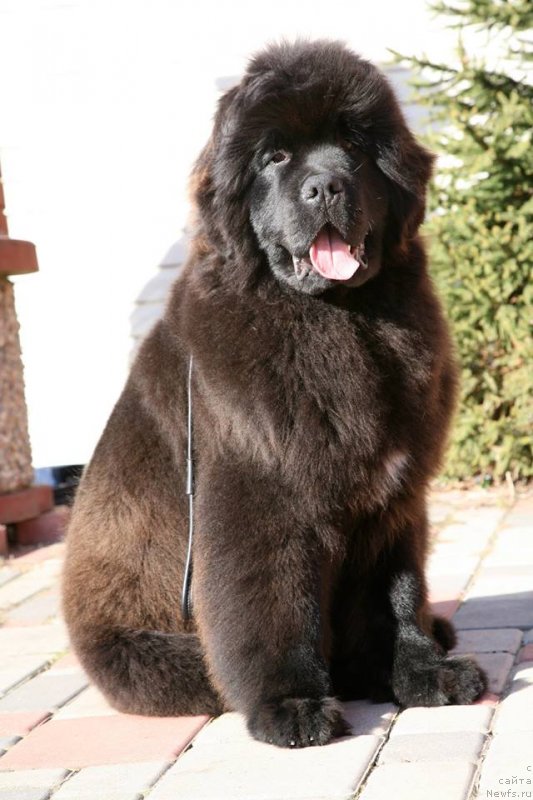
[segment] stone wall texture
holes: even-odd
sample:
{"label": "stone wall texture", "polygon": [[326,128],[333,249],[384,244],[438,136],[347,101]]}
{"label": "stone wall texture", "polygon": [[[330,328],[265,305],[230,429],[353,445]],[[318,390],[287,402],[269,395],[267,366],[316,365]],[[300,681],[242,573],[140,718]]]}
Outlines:
{"label": "stone wall texture", "polygon": [[0,493],[13,491],[29,486],[33,479],[31,450],[29,441],[27,413],[24,391],[23,373],[19,337],[19,329],[15,309],[13,284],[5,278],[0,277]]}

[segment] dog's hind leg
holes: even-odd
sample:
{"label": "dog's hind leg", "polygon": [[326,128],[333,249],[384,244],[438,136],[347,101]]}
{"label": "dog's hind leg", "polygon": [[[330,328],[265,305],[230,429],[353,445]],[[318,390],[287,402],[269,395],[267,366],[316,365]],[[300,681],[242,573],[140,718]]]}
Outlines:
{"label": "dog's hind leg", "polygon": [[222,704],[208,677],[198,636],[191,633],[165,633],[154,631],[123,630],[98,631],[94,639],[85,630],[82,641],[74,641],[75,649],[90,677],[115,708],[122,712],[158,716],[169,716],[207,714],[216,715],[222,712]]}
{"label": "dog's hind leg", "polygon": [[439,616],[434,616],[432,622],[432,633],[433,637],[446,653],[447,652],[455,647],[457,640],[456,632],[452,623],[446,618]]}

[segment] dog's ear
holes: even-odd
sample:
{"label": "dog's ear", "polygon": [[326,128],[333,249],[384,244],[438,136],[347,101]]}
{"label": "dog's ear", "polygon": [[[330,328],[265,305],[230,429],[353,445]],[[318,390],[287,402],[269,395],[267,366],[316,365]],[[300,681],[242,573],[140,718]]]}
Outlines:
{"label": "dog's ear", "polygon": [[425,214],[427,185],[431,177],[433,164],[435,159],[434,155],[418,143],[403,121],[390,138],[378,143],[377,164],[381,170],[389,179],[391,190],[388,233],[392,244],[404,248],[416,234]]}
{"label": "dog's ear", "polygon": [[198,158],[192,171],[189,185],[191,199],[198,212],[198,224],[203,234],[202,238],[211,242],[219,252],[227,256],[233,255],[238,243],[240,250],[244,250],[248,239],[246,235],[249,227],[247,210],[241,200],[243,192],[243,185],[247,177],[246,171],[242,169],[241,160],[235,156],[239,140],[238,133],[239,107],[242,100],[238,85],[224,93],[219,101],[211,137]]}

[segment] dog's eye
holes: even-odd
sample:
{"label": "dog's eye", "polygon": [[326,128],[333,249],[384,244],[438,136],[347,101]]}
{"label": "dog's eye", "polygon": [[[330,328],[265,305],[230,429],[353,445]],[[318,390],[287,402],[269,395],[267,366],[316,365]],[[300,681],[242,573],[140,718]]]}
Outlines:
{"label": "dog's eye", "polygon": [[351,151],[355,149],[355,145],[349,139],[342,137],[339,139],[339,143],[342,148],[348,151]]}
{"label": "dog's eye", "polygon": [[280,150],[275,152],[269,159],[269,163],[279,164],[285,162],[289,160],[289,154],[285,151]]}

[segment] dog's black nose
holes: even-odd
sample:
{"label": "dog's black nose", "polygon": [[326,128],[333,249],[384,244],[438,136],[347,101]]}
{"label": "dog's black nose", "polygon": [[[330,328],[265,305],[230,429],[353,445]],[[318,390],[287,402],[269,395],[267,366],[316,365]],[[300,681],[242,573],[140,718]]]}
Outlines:
{"label": "dog's black nose", "polygon": [[302,188],[302,197],[307,203],[318,204],[324,202],[329,205],[345,192],[344,182],[337,175],[330,173],[320,173],[308,177],[304,182]]}

